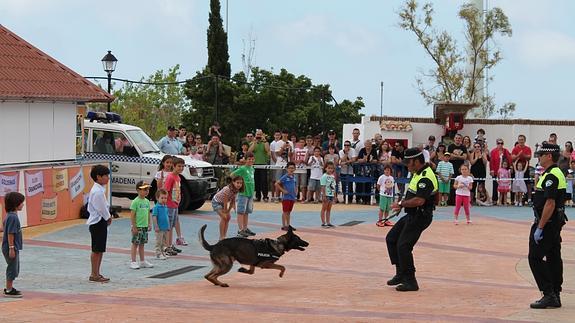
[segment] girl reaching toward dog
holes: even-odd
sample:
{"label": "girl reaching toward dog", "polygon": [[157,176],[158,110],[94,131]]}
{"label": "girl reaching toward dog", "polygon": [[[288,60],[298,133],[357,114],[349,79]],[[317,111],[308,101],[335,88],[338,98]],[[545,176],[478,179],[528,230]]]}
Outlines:
{"label": "girl reaching toward dog", "polygon": [[231,210],[235,208],[236,195],[240,192],[244,192],[244,182],[242,176],[233,176],[230,181],[229,185],[225,186],[218,192],[214,196],[212,200],[212,204],[213,210],[217,212],[220,217],[220,226],[219,224],[220,235],[219,240],[225,239],[227,232],[230,219]]}

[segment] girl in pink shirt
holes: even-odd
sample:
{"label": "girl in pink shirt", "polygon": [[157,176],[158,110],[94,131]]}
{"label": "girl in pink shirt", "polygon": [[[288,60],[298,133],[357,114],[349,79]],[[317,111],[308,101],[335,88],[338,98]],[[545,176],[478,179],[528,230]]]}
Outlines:
{"label": "girl in pink shirt", "polygon": [[499,205],[506,205],[507,201],[507,195],[510,191],[511,181],[511,174],[508,165],[507,161],[503,160],[500,168],[497,174],[498,179]]}

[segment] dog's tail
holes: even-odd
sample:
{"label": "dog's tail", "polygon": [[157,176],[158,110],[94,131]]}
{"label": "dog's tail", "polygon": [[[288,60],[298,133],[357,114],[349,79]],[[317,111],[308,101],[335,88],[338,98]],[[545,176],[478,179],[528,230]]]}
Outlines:
{"label": "dog's tail", "polygon": [[213,249],[213,245],[211,245],[206,241],[204,237],[204,233],[207,227],[207,225],[203,225],[201,228],[199,235],[199,238],[200,242],[204,248],[205,249],[209,251],[210,251]]}

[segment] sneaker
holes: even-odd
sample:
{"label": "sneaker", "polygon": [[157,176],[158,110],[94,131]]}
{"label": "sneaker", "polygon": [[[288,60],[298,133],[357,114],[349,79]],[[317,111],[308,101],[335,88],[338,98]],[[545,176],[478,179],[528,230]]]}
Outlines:
{"label": "sneaker", "polygon": [[149,263],[150,262],[143,260],[145,261],[140,262],[140,267],[143,268],[153,268],[154,266],[153,264]]}
{"label": "sneaker", "polygon": [[393,222],[390,221],[388,220],[384,222],[384,226],[393,226],[394,225]]}
{"label": "sneaker", "polygon": [[454,220],[453,224],[454,222],[454,225],[458,225],[458,223],[459,225],[458,220]]}
{"label": "sneaker", "polygon": [[188,244],[186,240],[182,237],[176,239],[176,243],[177,245],[188,246]]}
{"label": "sneaker", "polygon": [[255,233],[248,228],[246,228],[245,231],[248,235],[249,236],[254,236],[257,234]]}
{"label": "sneaker", "polygon": [[131,270],[132,269],[139,269],[140,267],[140,265],[136,262],[131,262],[129,266]]}
{"label": "sneaker", "polygon": [[9,298],[20,298],[23,296],[22,293],[14,288],[13,288],[9,291],[8,292],[5,288],[4,291],[4,297]]}
{"label": "sneaker", "polygon": [[269,202],[269,198],[263,198],[263,202],[268,203]]}
{"label": "sneaker", "polygon": [[164,254],[158,253],[160,254],[156,254],[156,259],[161,260],[166,260],[167,258]]}
{"label": "sneaker", "polygon": [[322,224],[321,226],[325,228],[329,227],[326,225],[328,224],[323,223]]}
{"label": "sneaker", "polygon": [[471,220],[467,220],[467,224],[472,224],[472,221]]}
{"label": "sneaker", "polygon": [[296,228],[295,228],[290,225],[288,227],[289,230],[291,228],[292,231],[296,231]]}
{"label": "sneaker", "polygon": [[244,230],[241,230],[237,232],[237,237],[242,238],[246,238],[250,235]]}
{"label": "sneaker", "polygon": [[336,227],[333,225],[334,224],[329,223],[325,225],[330,228]]}
{"label": "sneaker", "polygon": [[164,254],[171,256],[176,256],[178,253],[170,247],[169,247],[164,250]]}
{"label": "sneaker", "polygon": [[171,246],[171,250],[176,252],[177,253],[181,253],[182,251],[181,249],[177,248],[173,245]]}

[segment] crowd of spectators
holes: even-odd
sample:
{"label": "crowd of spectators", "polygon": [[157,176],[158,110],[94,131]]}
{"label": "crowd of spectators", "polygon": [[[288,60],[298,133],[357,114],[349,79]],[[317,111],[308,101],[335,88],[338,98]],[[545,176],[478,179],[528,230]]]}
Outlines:
{"label": "crowd of spectators", "polygon": [[[238,150],[233,153],[231,147],[221,141],[222,131],[218,123],[214,123],[209,129],[208,143],[204,144],[201,135],[187,132],[185,127],[169,127],[167,135],[158,142],[162,152],[173,155],[182,154],[217,165],[243,165],[248,151],[255,155],[255,201],[280,201],[281,194],[273,185],[285,172],[285,166],[290,161],[295,162],[298,190],[298,201],[311,202],[318,199],[313,194],[316,189],[313,168],[322,168],[328,162],[333,162],[336,167],[337,193],[336,202],[369,204],[379,197],[375,183],[386,165],[391,166],[393,176],[396,180],[395,194],[401,199],[410,175],[402,162],[407,143],[403,140],[385,139],[378,132],[372,138],[361,140],[360,130],[356,128],[352,130],[352,139],[340,142],[334,130],[328,130],[326,140],[320,135],[298,136],[286,130],[276,130],[270,138],[261,129],[246,133]],[[441,161],[452,164],[453,174],[442,174],[441,179],[447,178],[447,182],[452,183],[453,179],[461,174],[460,167],[467,164],[474,179],[471,198],[472,205],[530,205],[534,181],[539,172],[532,148],[528,146],[524,135],[519,135],[511,148],[501,138],[497,138],[495,148],[488,147],[485,131],[479,128],[474,138],[460,134],[439,143],[433,135],[428,137],[428,143],[415,145],[423,152],[426,161],[435,170]],[[571,141],[566,141],[558,164],[569,180],[568,196],[572,194],[575,171],[575,152]],[[550,143],[557,143],[557,135],[553,133],[546,139]],[[446,203],[453,204],[454,190],[452,187]],[[216,176],[222,177],[225,173],[223,168],[216,167]],[[492,182],[490,195],[485,181]],[[317,147],[321,160],[313,156]],[[270,165],[278,167],[260,167],[263,165]]]}

